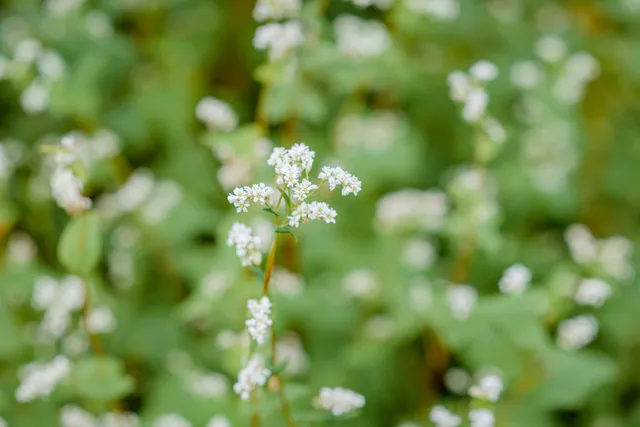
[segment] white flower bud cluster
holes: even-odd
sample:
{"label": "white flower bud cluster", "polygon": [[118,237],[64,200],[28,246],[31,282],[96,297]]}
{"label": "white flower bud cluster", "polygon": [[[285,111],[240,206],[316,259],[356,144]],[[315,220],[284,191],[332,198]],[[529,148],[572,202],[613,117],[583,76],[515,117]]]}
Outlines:
{"label": "white flower bud cluster", "polygon": [[248,300],[247,306],[253,318],[248,319],[245,323],[250,336],[259,344],[263,344],[267,333],[272,324],[271,315],[271,302],[267,296],[263,296],[260,300],[252,299]]}
{"label": "white flower bud cluster", "polygon": [[264,385],[271,374],[271,371],[265,367],[265,363],[263,357],[258,354],[254,354],[245,367],[239,372],[237,382],[233,385],[234,392],[240,396],[244,400],[248,400],[251,392],[257,387]]}
{"label": "white flower bud cluster", "polygon": [[297,16],[300,11],[302,4],[301,0],[258,0],[253,11],[253,19],[259,22],[269,20],[280,20]]}
{"label": "white flower bud cluster", "polygon": [[575,350],[584,347],[593,341],[598,334],[599,326],[597,318],[592,315],[581,315],[576,317],[561,321],[558,326],[556,340],[559,347],[568,350]]}
{"label": "white flower bud cluster", "polygon": [[236,207],[237,212],[247,212],[251,202],[259,204],[263,206],[267,204],[270,200],[270,198],[274,192],[273,188],[263,183],[259,183],[251,186],[238,187],[234,189],[233,193],[228,195],[228,201]]}
{"label": "white flower bud cluster", "polygon": [[602,307],[612,294],[611,286],[603,280],[596,278],[589,278],[581,280],[574,297],[577,304],[585,306],[592,306],[598,308]]}
{"label": "white flower bud cluster", "polygon": [[71,323],[71,314],[81,308],[84,302],[85,296],[84,286],[81,278],[74,276],[68,276],[59,281],[47,276],[41,276],[36,279],[32,297],[32,307],[37,310],[45,312],[41,323],[39,327],[39,338],[45,341],[54,341],[63,337],[68,330]]}
{"label": "white flower bud cluster", "polygon": [[290,226],[299,227],[300,223],[303,223],[317,219],[319,220],[323,220],[327,223],[335,223],[335,217],[337,216],[337,212],[324,202],[317,202],[315,201],[308,204],[304,202],[300,203],[292,212],[288,218]]}
{"label": "white flower bud cluster", "polygon": [[369,58],[378,56],[384,53],[391,45],[391,39],[386,27],[382,23],[374,21],[367,21],[353,15],[341,15],[336,18],[334,22],[334,28],[338,50],[349,57],[356,58]]}
{"label": "white flower bud cluster", "polygon": [[320,408],[330,412],[335,416],[339,416],[360,408],[364,407],[365,403],[365,399],[362,395],[351,390],[340,387],[331,388],[327,387],[322,387],[315,401],[316,405]]}
{"label": "white flower bud cluster", "polygon": [[376,222],[381,231],[390,232],[417,229],[421,231],[438,231],[443,227],[445,218],[448,211],[448,205],[446,196],[443,192],[436,190],[429,190],[423,191],[415,189],[406,189],[384,195],[377,201],[376,210]]}
{"label": "white flower bud cluster", "polygon": [[326,166],[322,168],[318,178],[324,181],[328,181],[329,189],[333,191],[338,185],[342,186],[342,190],[341,194],[344,196],[351,194],[357,195],[361,188],[361,181],[354,176],[339,167],[330,167]]}
{"label": "white flower bud cluster", "polygon": [[32,401],[40,397],[47,397],[52,393],[57,385],[67,377],[70,371],[70,361],[64,356],[58,354],[50,363],[43,363],[35,362],[22,367],[20,370],[19,375],[21,382],[15,394],[17,401],[21,403]]}
{"label": "white flower bud cluster", "polygon": [[471,386],[468,391],[469,395],[473,398],[483,400],[490,402],[496,402],[499,398],[504,388],[503,382],[499,376],[494,374],[488,374],[480,377],[477,383]]}
{"label": "white flower bud cluster", "polygon": [[307,175],[312,167],[315,156],[315,152],[310,150],[305,144],[300,143],[294,145],[289,149],[278,147],[274,148],[266,164],[274,167],[276,174],[276,183],[281,186],[283,185],[289,188],[295,187],[304,170]]}
{"label": "white flower bud cluster", "polygon": [[261,242],[260,237],[253,235],[252,229],[248,226],[241,223],[235,222],[230,229],[227,240],[227,246],[236,246],[236,255],[240,258],[242,266],[260,265],[262,261],[262,255],[259,249]]}
{"label": "white flower bud cluster", "polygon": [[477,291],[473,286],[467,285],[452,285],[446,289],[446,299],[449,307],[454,318],[459,321],[464,321],[469,317],[476,305],[478,297]]}
{"label": "white flower bud cluster", "polygon": [[253,40],[253,45],[256,50],[267,50],[270,61],[277,61],[286,57],[293,51],[295,47],[301,45],[304,40],[304,36],[302,26],[299,21],[290,21],[282,23],[268,23],[257,28]]}
{"label": "white flower bud cluster", "polygon": [[454,21],[460,16],[460,5],[459,0],[405,0],[405,4],[408,9],[417,13],[429,16],[436,21],[445,23]]}
{"label": "white flower bud cluster", "polygon": [[499,289],[503,294],[522,295],[529,285],[532,275],[530,270],[526,267],[520,264],[515,264],[506,269],[499,281],[498,285]]}
{"label": "white flower bud cluster", "polygon": [[74,405],[65,405],[60,409],[59,419],[61,427],[138,427],[140,423],[138,416],[132,413],[112,412],[105,413],[98,417]]}
{"label": "white flower bud cluster", "polygon": [[214,97],[209,96],[200,100],[196,106],[195,113],[196,117],[210,129],[228,132],[235,130],[238,124],[238,118],[230,105],[223,101]]}
{"label": "white flower bud cluster", "polygon": [[158,416],[154,421],[152,427],[192,427],[192,423],[186,419],[182,415],[175,413],[171,413]]}

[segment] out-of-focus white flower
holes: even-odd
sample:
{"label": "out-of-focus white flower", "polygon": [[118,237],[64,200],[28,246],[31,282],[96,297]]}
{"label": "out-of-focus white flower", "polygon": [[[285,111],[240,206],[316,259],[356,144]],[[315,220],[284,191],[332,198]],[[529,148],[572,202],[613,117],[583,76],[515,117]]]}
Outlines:
{"label": "out-of-focus white flower", "polygon": [[597,307],[601,307],[608,299],[611,295],[612,291],[610,285],[601,279],[593,278],[589,278],[581,281],[575,295],[575,301],[580,305],[587,305]]}
{"label": "out-of-focus white flower", "polygon": [[83,183],[70,169],[59,167],[55,169],[51,179],[51,188],[52,196],[60,207],[71,213],[77,213],[91,208],[91,200],[83,196],[82,192],[84,187]]}
{"label": "out-of-focus white flower", "polygon": [[100,427],[139,427],[140,421],[137,415],[132,413],[114,412],[109,412],[102,415],[100,422]]}
{"label": "out-of-focus white flower", "polygon": [[292,374],[300,374],[307,370],[309,365],[309,360],[299,336],[293,333],[288,333],[276,342],[276,364],[286,360],[287,362],[285,369],[285,372]]}
{"label": "out-of-focus white flower", "polygon": [[406,266],[414,270],[422,270],[427,268],[432,265],[436,258],[436,251],[432,243],[427,240],[419,239],[411,239],[404,247],[402,254],[402,258]]}
{"label": "out-of-focus white flower", "polygon": [[495,402],[499,399],[504,387],[503,383],[499,376],[492,374],[481,376],[476,385],[472,385],[469,389],[469,395],[474,398],[484,400],[491,402]]}
{"label": "out-of-focus white flower", "polygon": [[578,224],[574,224],[567,229],[565,233],[565,239],[570,249],[572,258],[579,263],[587,263],[595,261],[598,255],[597,242],[588,229],[584,225]]}
{"label": "out-of-focus white flower", "polygon": [[109,16],[101,10],[91,10],[85,14],[84,21],[84,26],[87,32],[94,38],[106,38],[111,36],[114,32],[114,30]]}
{"label": "out-of-focus white flower", "polygon": [[378,290],[378,279],[374,271],[367,269],[356,269],[348,273],[342,280],[342,287],[347,295],[364,298],[369,298],[375,295]]}
{"label": "out-of-focus white flower", "polygon": [[385,10],[391,7],[396,0],[351,0],[352,3],[359,7],[364,8],[372,6],[376,6],[380,9]]}
{"label": "out-of-focus white flower", "polygon": [[589,344],[596,338],[599,327],[598,321],[593,315],[582,315],[565,320],[559,323],[557,330],[557,335],[556,339],[559,346],[564,349],[569,350],[574,350],[579,349]]}
{"label": "out-of-focus white flower", "polygon": [[174,207],[179,203],[183,196],[183,190],[177,183],[169,180],[163,180],[156,183],[152,194],[150,198],[146,200],[140,211],[140,215],[147,224],[157,224],[164,220]]}
{"label": "out-of-focus white flower", "polygon": [[192,427],[192,423],[179,414],[175,413],[161,415],[156,418],[153,423],[153,427]]}
{"label": "out-of-focus white flower", "polygon": [[64,75],[65,69],[65,63],[61,56],[56,52],[51,50],[47,50],[40,55],[37,61],[37,66],[41,75],[47,79],[52,80],[60,79]]}
{"label": "out-of-focus white flower", "polygon": [[42,46],[39,40],[32,38],[26,38],[18,43],[14,49],[13,54],[13,59],[18,62],[27,63],[31,63],[35,61],[42,52]]}
{"label": "out-of-focus white flower", "polygon": [[232,427],[232,425],[228,418],[222,415],[215,415],[208,422],[206,427]]}
{"label": "out-of-focus white flower", "polygon": [[460,102],[464,102],[467,98],[470,91],[472,87],[470,78],[463,72],[459,70],[455,70],[448,75],[447,80],[448,85],[450,89],[450,97],[453,101]]}
{"label": "out-of-focus white flower", "polygon": [[473,87],[468,93],[463,107],[462,114],[464,120],[471,123],[479,121],[485,114],[489,100],[488,95],[485,89],[480,87]]}
{"label": "out-of-focus white flower", "polygon": [[492,411],[483,407],[478,409],[474,409],[469,412],[468,416],[471,423],[471,427],[493,427],[495,422],[495,417]]}
{"label": "out-of-focus white flower", "polygon": [[59,415],[59,420],[62,427],[97,427],[96,420],[92,414],[74,405],[66,405],[61,408]]}
{"label": "out-of-focus white flower", "polygon": [[405,0],[406,6],[409,10],[427,15],[438,21],[445,22],[451,22],[457,19],[460,14],[460,4],[458,0]]}
{"label": "out-of-focus white flower", "polygon": [[454,285],[447,288],[446,294],[447,302],[454,318],[459,321],[466,320],[470,315],[476,304],[478,296],[475,288],[469,285]]}
{"label": "out-of-focus white flower", "polygon": [[537,87],[543,80],[545,76],[544,71],[538,62],[529,60],[520,61],[513,64],[510,69],[510,80],[513,85],[519,88],[528,90]]}
{"label": "out-of-focus white flower", "polygon": [[494,80],[497,78],[499,71],[496,65],[489,61],[485,60],[480,60],[472,65],[469,71],[470,76],[477,81],[482,82],[489,82]]}
{"label": "out-of-focus white flower", "polygon": [[409,285],[408,294],[409,304],[416,313],[425,313],[428,309],[432,300],[431,283],[426,278],[418,277],[413,279]]}
{"label": "out-of-focus white flower", "polygon": [[260,22],[271,19],[274,20],[278,20],[295,17],[300,11],[301,7],[301,0],[258,0],[253,10],[253,17],[256,21]]}
{"label": "out-of-focus white flower", "polygon": [[546,62],[553,63],[559,62],[561,60],[566,56],[567,50],[566,42],[558,36],[542,36],[536,43],[534,49],[537,56],[542,60]]}
{"label": "out-of-focus white flower", "polygon": [[49,102],[49,88],[41,81],[35,78],[31,83],[22,93],[20,97],[20,104],[25,113],[29,115],[35,115],[41,113],[46,110]]}
{"label": "out-of-focus white flower", "polygon": [[275,292],[280,294],[292,296],[296,296],[302,293],[304,286],[302,277],[282,268],[276,267],[273,272],[270,285],[270,289]]}
{"label": "out-of-focus white flower", "polygon": [[342,15],[334,20],[334,27],[338,50],[347,55],[356,58],[373,57],[378,56],[385,52],[391,45],[391,39],[385,26],[379,22],[373,21],[366,21],[352,15]]}
{"label": "out-of-focus white flower", "polygon": [[391,317],[384,315],[379,315],[368,318],[364,326],[365,334],[370,339],[381,341],[385,341],[390,339],[396,331],[396,325]]}
{"label": "out-of-focus white flower", "polygon": [[58,354],[50,363],[32,363],[21,368],[19,374],[21,382],[15,393],[16,400],[21,403],[29,402],[39,397],[46,397],[50,395],[58,384],[66,378],[70,371],[70,361],[64,356]]}
{"label": "out-of-focus white flower", "polygon": [[111,310],[107,307],[93,307],[91,310],[86,320],[87,326],[90,333],[98,334],[105,333],[110,333],[116,330],[116,320]]}
{"label": "out-of-focus white flower", "polygon": [[437,427],[459,427],[462,421],[461,417],[453,413],[443,406],[439,405],[435,405],[431,410],[429,414],[429,418],[432,423]]}
{"label": "out-of-focus white flower", "polygon": [[197,118],[201,121],[206,124],[208,128],[223,131],[232,131],[238,126],[238,118],[232,108],[226,103],[214,97],[208,96],[199,101],[196,107],[195,113]]}
{"label": "out-of-focus white flower", "polygon": [[446,196],[443,192],[436,190],[421,191],[414,189],[407,189],[387,194],[378,199],[376,209],[376,220],[382,231],[396,231],[417,229],[424,231],[437,231],[443,227],[448,208]]}
{"label": "out-of-focus white flower", "polygon": [[217,373],[208,373],[204,374],[200,373],[195,373],[186,377],[186,384],[189,391],[194,395],[209,398],[213,398],[225,396],[228,392],[229,386],[227,379],[224,375]]}
{"label": "out-of-focus white flower", "polygon": [[248,400],[251,392],[258,386],[263,386],[266,382],[267,378],[271,375],[271,371],[265,367],[264,360],[259,354],[254,354],[245,367],[239,373],[237,382],[233,385],[234,392],[240,396],[244,400]]}
{"label": "out-of-focus white flower", "polygon": [[47,0],[46,5],[47,10],[53,14],[64,15],[75,11],[79,9],[83,4],[86,0]]}
{"label": "out-of-focus white flower", "polygon": [[272,324],[272,321],[270,317],[271,313],[271,303],[268,297],[264,296],[260,300],[250,299],[247,303],[247,307],[251,313],[252,317],[245,322],[250,336],[259,344],[263,344],[267,333]]}
{"label": "out-of-focus white flower", "polygon": [[35,310],[45,310],[45,315],[40,326],[40,333],[43,339],[57,339],[64,335],[70,324],[70,313],[81,308],[84,302],[84,287],[81,279],[76,276],[68,276],[59,282],[47,276],[41,276],[36,281],[34,288],[32,299],[32,305]]}
{"label": "out-of-focus white flower", "polygon": [[317,406],[323,409],[331,412],[334,416],[338,416],[360,408],[364,407],[365,403],[365,399],[362,395],[351,390],[340,387],[331,388],[327,387],[322,387],[315,401]]}
{"label": "out-of-focus white flower", "polygon": [[507,138],[507,133],[502,124],[492,117],[488,117],[483,121],[482,126],[485,133],[491,141],[497,144],[501,144],[505,142]]}
{"label": "out-of-focus white flower", "polygon": [[227,246],[236,246],[236,254],[241,260],[242,265],[246,267],[252,265],[260,265],[262,259],[262,255],[259,249],[261,242],[260,237],[252,235],[252,229],[246,225],[241,223],[235,222],[230,229],[227,241]]}
{"label": "out-of-focus white flower", "polygon": [[501,292],[505,294],[521,295],[528,287],[532,277],[531,272],[528,268],[520,264],[515,264],[505,270],[505,271],[499,281],[498,286]]}
{"label": "out-of-focus white flower", "polygon": [[202,294],[207,297],[213,299],[219,298],[224,292],[231,287],[232,283],[228,274],[215,269],[203,277],[200,283],[200,289]]}
{"label": "out-of-focus white flower", "polygon": [[464,369],[455,367],[449,369],[445,372],[444,379],[445,386],[452,392],[461,395],[466,393],[469,387],[471,379],[468,373]]}
{"label": "out-of-focus white flower", "polygon": [[300,223],[304,223],[316,219],[323,220],[327,223],[335,223],[335,217],[337,216],[337,212],[324,202],[312,202],[310,203],[302,202],[291,214],[288,218],[290,226],[299,227]]}
{"label": "out-of-focus white flower", "polygon": [[360,115],[350,114],[341,117],[336,124],[335,133],[336,144],[341,147],[360,151],[360,150],[372,153],[380,153],[389,150],[394,144],[402,128],[403,123],[397,112],[386,110],[377,110],[365,116]]}
{"label": "out-of-focus white flower", "polygon": [[37,248],[32,238],[27,234],[23,232],[13,232],[10,236],[7,246],[7,251],[8,257],[11,261],[22,264],[22,263],[26,263],[34,259],[37,251]]}
{"label": "out-of-focus white flower", "polygon": [[253,40],[253,45],[256,50],[268,50],[268,55],[270,60],[275,61],[279,60],[283,58],[293,51],[295,47],[301,45],[304,40],[304,36],[301,23],[297,21],[290,21],[283,23],[271,23],[263,25],[257,28]]}

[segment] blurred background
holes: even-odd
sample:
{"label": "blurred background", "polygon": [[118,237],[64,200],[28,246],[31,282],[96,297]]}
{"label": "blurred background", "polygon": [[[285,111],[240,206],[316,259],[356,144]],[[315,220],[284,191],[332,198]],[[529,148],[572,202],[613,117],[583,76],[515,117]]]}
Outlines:
{"label": "blurred background", "polygon": [[[9,427],[110,425],[60,421],[62,409],[72,404],[97,415],[109,407],[94,388],[109,387],[94,378],[84,381],[79,373],[49,397],[25,403],[15,401],[23,365],[62,354],[79,363],[91,351],[78,306],[68,310],[56,327],[49,307],[36,297],[37,284],[50,280],[60,289],[73,280],[59,264],[55,249],[69,216],[51,199],[50,178],[55,164],[40,148],[71,134],[79,143],[86,170],[85,189],[101,219],[103,239],[99,270],[92,274],[95,332],[128,379],[120,404],[150,426],[160,414],[177,413],[198,427],[219,414],[227,419],[214,427],[249,425],[250,405],[233,394],[232,385],[243,365],[245,304],[262,290],[225,242],[233,221],[246,222],[263,239],[265,255],[272,239],[272,219],[258,208],[238,215],[226,197],[235,187],[275,179],[266,161],[273,147],[303,142],[316,152],[315,175],[323,164],[340,165],[363,181],[357,198],[325,193],[322,198],[338,211],[337,224],[309,223],[282,239],[271,286],[279,358],[286,359],[286,389],[298,426],[315,425],[306,416],[320,386],[346,386],[364,395],[367,403],[360,415],[322,425],[409,427],[430,425],[429,410],[439,403],[461,414],[468,408],[467,386],[482,372],[498,372],[506,388],[493,407],[497,426],[532,427],[579,426],[609,427],[640,426],[640,294],[634,272],[640,213],[640,103],[640,2],[636,0],[352,0],[308,0],[276,21],[301,26],[258,36],[263,19],[250,0],[0,0],[0,413]],[[481,59],[495,64],[498,76],[482,83],[489,100],[482,120],[470,120],[455,92],[454,70],[465,72]],[[225,101],[233,111],[224,126],[196,107],[205,96]],[[262,426],[284,426],[275,394],[265,392]],[[577,291],[586,278],[604,282],[611,294],[594,302]],[[584,329],[558,326],[582,315],[597,321]]]}

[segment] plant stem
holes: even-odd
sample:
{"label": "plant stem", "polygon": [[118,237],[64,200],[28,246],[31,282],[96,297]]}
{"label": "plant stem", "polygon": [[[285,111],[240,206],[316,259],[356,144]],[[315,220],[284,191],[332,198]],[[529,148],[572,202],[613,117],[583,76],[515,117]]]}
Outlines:
{"label": "plant stem", "polygon": [[88,278],[82,278],[85,289],[85,294],[84,301],[82,307],[82,314],[84,326],[89,338],[91,349],[94,355],[103,356],[104,354],[104,348],[99,336],[91,332],[88,322],[88,320],[91,310],[91,301],[90,299],[91,291]]}

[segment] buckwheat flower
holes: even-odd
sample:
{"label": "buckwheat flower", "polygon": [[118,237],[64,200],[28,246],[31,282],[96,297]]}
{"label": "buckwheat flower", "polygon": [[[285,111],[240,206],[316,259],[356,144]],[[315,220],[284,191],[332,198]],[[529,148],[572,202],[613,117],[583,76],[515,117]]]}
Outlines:
{"label": "buckwheat flower", "polygon": [[342,288],[347,295],[360,298],[370,298],[376,295],[379,289],[379,281],[377,276],[373,270],[361,268],[363,269],[359,269],[353,270],[344,277],[342,281]]}
{"label": "buckwheat flower", "polygon": [[451,22],[457,19],[460,13],[460,5],[458,0],[405,0],[405,3],[408,9],[412,11],[428,15],[437,21],[444,22]]}
{"label": "buckwheat flower", "polygon": [[353,175],[349,174],[344,181],[342,185],[342,190],[341,192],[342,196],[347,196],[345,195],[352,194],[356,195],[361,191],[361,187],[362,183],[358,178]]}
{"label": "buckwheat flower", "polygon": [[469,74],[477,81],[482,82],[489,82],[495,80],[498,75],[498,69],[495,64],[489,61],[485,60],[481,60],[473,64],[469,70]]}
{"label": "buckwheat flower", "polygon": [[65,405],[60,409],[59,420],[62,427],[92,427],[97,425],[96,420],[92,414],[74,405]]}
{"label": "buckwheat flower", "polygon": [[468,390],[471,379],[468,373],[464,369],[455,367],[449,369],[445,372],[444,379],[444,383],[447,388],[453,393],[461,395],[466,394],[467,390]]}
{"label": "buckwheat flower", "polygon": [[453,285],[455,286],[448,287],[446,293],[447,302],[454,318],[459,321],[466,320],[470,315],[476,304],[478,296],[475,288],[469,285]]}
{"label": "buckwheat flower", "polygon": [[132,413],[110,412],[102,414],[100,427],[139,427],[140,421],[137,415]]}
{"label": "buckwheat flower", "polygon": [[39,397],[46,397],[50,395],[58,384],[66,378],[70,371],[70,361],[64,356],[58,355],[50,363],[32,363],[23,367],[20,371],[20,375],[21,382],[15,393],[16,400],[21,403],[32,401]]}
{"label": "buckwheat flower", "polygon": [[269,199],[274,193],[274,189],[264,183],[254,184],[254,185],[250,187],[246,187],[245,190],[247,193],[248,197],[250,197],[253,203],[257,203],[261,205],[268,203]]}
{"label": "buckwheat flower", "polygon": [[35,61],[40,54],[42,50],[42,46],[40,42],[36,39],[32,38],[28,38],[19,42],[14,49],[13,54],[13,60],[24,63],[30,63]]}
{"label": "buckwheat flower", "polygon": [[195,113],[197,118],[201,121],[206,124],[209,129],[219,130],[229,132],[235,130],[238,124],[238,118],[232,108],[226,103],[214,97],[208,96],[199,101],[196,107]]}
{"label": "buckwheat flower", "polygon": [[483,130],[490,140],[498,144],[504,143],[507,138],[507,134],[503,126],[495,118],[489,117],[483,121],[482,126]]}
{"label": "buckwheat flower", "polygon": [[5,419],[4,418],[0,416],[0,427],[9,427],[9,426]]}
{"label": "buckwheat flower", "polygon": [[65,63],[61,56],[56,51],[47,50],[40,55],[37,61],[37,66],[39,71],[42,76],[50,80],[55,80],[59,79],[64,75],[65,69]]}
{"label": "buckwheat flower", "polygon": [[301,6],[301,0],[258,0],[253,10],[253,17],[256,21],[260,22],[271,19],[274,20],[279,20],[296,16],[300,12]]}
{"label": "buckwheat flower", "polygon": [[252,316],[252,317],[245,322],[250,336],[259,344],[263,344],[266,335],[273,322],[270,317],[271,313],[271,303],[268,297],[264,296],[259,300],[251,299],[247,301],[247,306]]}
{"label": "buckwheat flower", "polygon": [[448,85],[450,90],[450,97],[453,101],[460,102],[464,102],[467,98],[472,87],[471,82],[469,78],[463,71],[455,70],[448,75],[447,80]]}
{"label": "buckwheat flower", "polygon": [[264,360],[262,356],[258,354],[254,354],[245,367],[239,372],[237,382],[233,385],[234,392],[240,396],[242,400],[248,400],[251,392],[257,387],[264,385],[271,374],[271,371],[265,367]]}
{"label": "buckwheat flower", "polygon": [[469,412],[468,416],[471,423],[471,427],[493,427],[495,423],[495,417],[492,411],[488,409],[484,408],[474,409]]}
{"label": "buckwheat flower", "polygon": [[285,372],[295,375],[300,374],[307,370],[309,365],[309,360],[299,336],[294,333],[288,333],[276,342],[276,364],[284,361],[288,361],[285,367]]}
{"label": "buckwheat flower", "polygon": [[488,95],[485,89],[480,87],[473,87],[467,94],[462,111],[462,115],[464,120],[471,123],[476,122],[484,116],[488,105],[489,100]]}
{"label": "buckwheat flower", "polygon": [[334,190],[338,185],[342,186],[342,190],[341,194],[345,196],[351,193],[355,195],[361,190],[361,182],[353,175],[339,167],[332,167],[324,166],[321,171],[318,178],[323,181],[327,181],[330,190]]}
{"label": "buckwheat flower", "polygon": [[376,220],[380,228],[384,231],[411,230],[415,228],[425,231],[437,231],[443,227],[448,208],[446,195],[438,190],[428,190],[424,191],[413,189],[406,189],[387,194],[378,199],[376,207]]}
{"label": "buckwheat flower", "polygon": [[337,216],[337,212],[331,208],[324,202],[312,202],[308,204],[303,201],[292,213],[288,218],[290,226],[299,227],[300,223],[304,223],[316,219],[323,220],[327,223],[335,223],[335,217]]}
{"label": "buckwheat flower", "polygon": [[593,278],[589,278],[587,279],[583,279],[579,285],[575,295],[575,301],[580,305],[586,305],[596,307],[601,307],[608,299],[611,295],[612,291],[610,285],[601,279]]}
{"label": "buckwheat flower", "polygon": [[191,421],[190,422],[180,415],[176,413],[171,413],[169,414],[165,414],[160,416],[155,419],[153,423],[153,427],[192,427]]}
{"label": "buckwheat flower", "polygon": [[402,258],[406,266],[413,270],[422,270],[432,265],[436,258],[436,251],[432,243],[427,240],[419,239],[411,239],[404,247],[402,254]]}
{"label": "buckwheat flower", "polygon": [[249,193],[250,187],[237,187],[228,196],[228,201],[233,204],[236,208],[237,212],[247,212],[250,205],[251,197]]}
{"label": "buckwheat flower", "polygon": [[505,294],[522,295],[529,285],[532,276],[530,270],[526,267],[520,264],[515,264],[505,270],[505,271],[499,281],[498,286],[501,292]]}
{"label": "buckwheat flower", "polygon": [[633,245],[627,238],[620,236],[616,236],[604,239],[599,241],[599,249],[598,262],[605,273],[615,279],[625,281],[631,279],[634,274],[634,268],[631,259],[634,249]]}
{"label": "buckwheat flower", "polygon": [[351,390],[340,387],[331,388],[327,387],[322,387],[315,401],[316,405],[322,409],[329,411],[335,416],[339,416],[357,409],[364,407],[365,403],[365,399],[362,395]]}
{"label": "buckwheat flower", "polygon": [[86,13],[84,19],[84,27],[91,37],[98,39],[112,36],[114,32],[113,26],[108,15],[102,11],[98,10],[91,10]]}
{"label": "buckwheat flower", "polygon": [[529,60],[515,62],[510,68],[510,79],[512,84],[517,87],[526,90],[535,88],[541,83],[545,76],[544,71],[538,62]]}
{"label": "buckwheat flower", "polygon": [[440,405],[435,405],[431,410],[429,414],[429,418],[432,423],[437,427],[459,427],[462,421],[461,417],[451,412],[445,407]]}
{"label": "buckwheat flower", "polygon": [[581,315],[576,317],[562,321],[558,324],[556,341],[561,348],[568,350],[574,350],[582,348],[592,342],[596,338],[599,328],[598,321],[593,315]]}
{"label": "buckwheat flower", "polygon": [[93,307],[91,310],[86,320],[88,331],[95,334],[108,333],[115,331],[116,327],[116,320],[111,310],[107,307]]}
{"label": "buckwheat flower", "polygon": [[597,242],[586,226],[579,224],[574,224],[569,227],[564,234],[565,240],[570,250],[572,258],[579,263],[587,263],[596,261],[598,254]]}
{"label": "buckwheat flower", "polygon": [[206,427],[232,427],[232,425],[228,418],[222,415],[215,415],[208,422]]}
{"label": "buckwheat flower", "polygon": [[283,295],[292,296],[298,296],[303,292],[304,286],[302,277],[283,268],[276,267],[272,275],[270,288],[275,292]]}
{"label": "buckwheat flower", "polygon": [[504,388],[503,383],[499,376],[492,374],[481,376],[477,383],[469,388],[469,395],[474,398],[484,400],[491,402],[496,402],[499,398]]}
{"label": "buckwheat flower", "polygon": [[351,57],[358,58],[373,57],[378,56],[385,52],[391,45],[391,39],[385,26],[379,22],[373,21],[366,21],[352,15],[342,15],[334,20],[334,28],[338,50]]}
{"label": "buckwheat flower", "polygon": [[545,62],[554,63],[558,62],[566,56],[567,50],[566,43],[560,37],[554,36],[542,36],[536,43],[534,47],[535,52],[538,57]]}
{"label": "buckwheat flower", "polygon": [[304,37],[301,23],[297,21],[290,21],[283,23],[271,23],[263,25],[257,28],[253,40],[253,45],[256,50],[267,50],[270,61],[277,61],[283,58],[293,51],[295,47],[300,45],[304,42]]}
{"label": "buckwheat flower", "polygon": [[242,266],[260,265],[262,259],[262,255],[259,249],[262,240],[259,237],[252,234],[252,229],[246,225],[241,223],[235,222],[230,229],[227,241],[227,246],[236,246],[236,254],[241,260]]}
{"label": "buckwheat flower", "polygon": [[305,179],[302,180],[302,181],[296,184],[293,189],[293,196],[296,200],[300,201],[304,201],[308,197],[310,193],[318,189],[318,186]]}
{"label": "buckwheat flower", "polygon": [[307,173],[311,170],[314,160],[315,156],[315,152],[310,150],[310,148],[304,144],[299,143],[294,145],[288,150],[288,154],[293,162],[299,165],[301,169],[305,170]]}
{"label": "buckwheat flower", "polygon": [[31,115],[35,115],[41,113],[46,110],[49,102],[49,89],[41,80],[36,79],[21,93],[20,100],[21,107],[26,114]]}
{"label": "buckwheat flower", "polygon": [[8,259],[19,264],[24,264],[32,261],[35,257],[37,252],[37,248],[32,238],[28,234],[21,232],[13,232],[10,237],[7,246],[7,251]]}
{"label": "buckwheat flower", "polygon": [[80,179],[69,169],[60,167],[55,169],[50,181],[52,196],[60,207],[64,209],[71,214],[88,210],[91,206],[91,200],[82,195],[84,185]]}
{"label": "buckwheat flower", "polygon": [[228,393],[229,387],[228,380],[224,375],[217,373],[195,373],[188,376],[185,380],[188,391],[193,395],[208,398],[215,398],[224,396]]}

